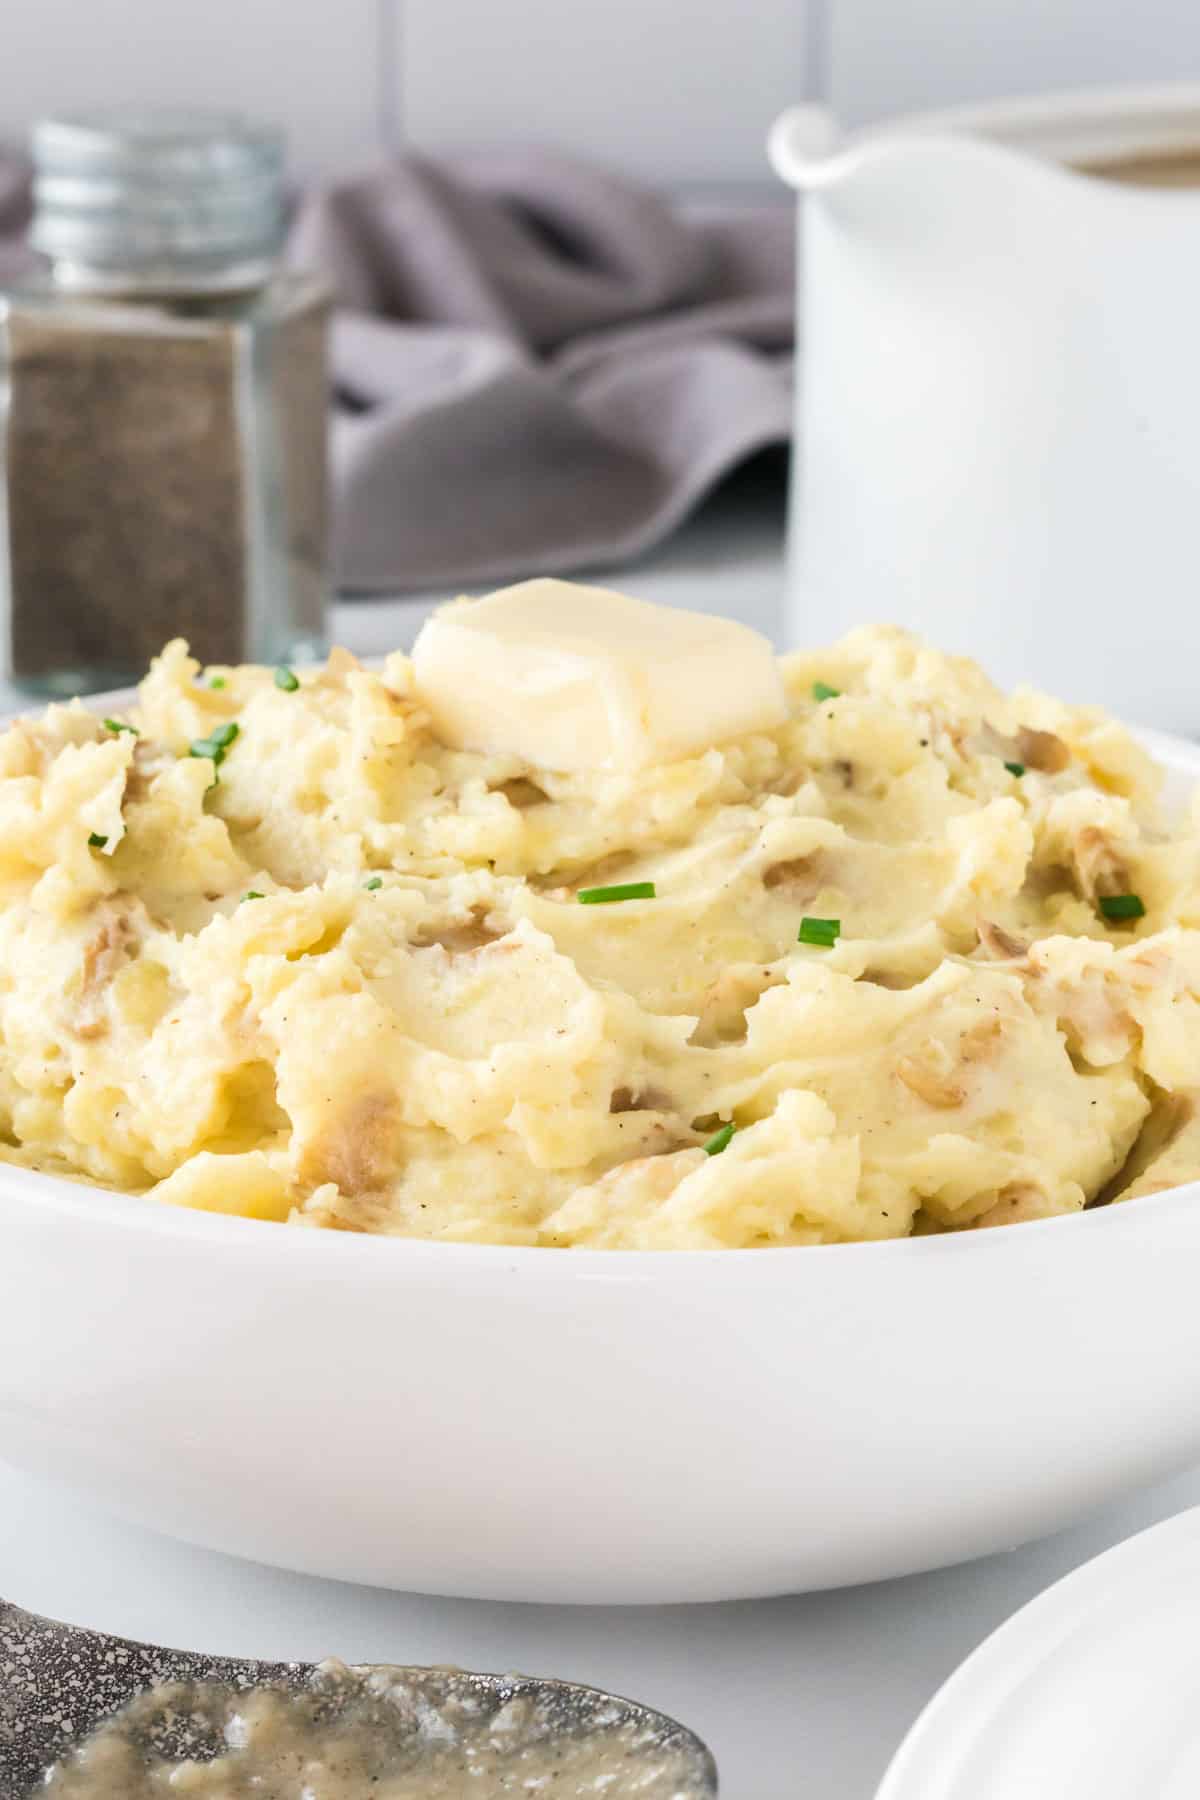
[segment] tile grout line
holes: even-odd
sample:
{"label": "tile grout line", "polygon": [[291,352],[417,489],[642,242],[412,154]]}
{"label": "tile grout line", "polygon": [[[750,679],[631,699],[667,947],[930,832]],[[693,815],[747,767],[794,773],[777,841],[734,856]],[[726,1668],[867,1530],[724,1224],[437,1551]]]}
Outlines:
{"label": "tile grout line", "polygon": [[804,12],[804,30],[801,91],[803,100],[809,104],[829,105],[831,100],[833,71],[833,24],[831,14],[832,0],[808,0]]}
{"label": "tile grout line", "polygon": [[403,0],[375,0],[376,112],[376,133],[378,148],[385,156],[400,152],[403,141],[403,111],[400,101],[404,37],[402,15]]}

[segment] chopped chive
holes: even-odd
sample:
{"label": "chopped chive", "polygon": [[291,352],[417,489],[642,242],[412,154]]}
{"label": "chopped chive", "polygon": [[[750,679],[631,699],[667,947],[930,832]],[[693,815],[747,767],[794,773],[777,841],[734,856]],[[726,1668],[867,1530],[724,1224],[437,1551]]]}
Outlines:
{"label": "chopped chive", "polygon": [[1025,765],[1017,761],[1005,761],[1003,767],[1016,778],[1021,778],[1025,773]]}
{"label": "chopped chive", "polygon": [[227,685],[226,678],[218,675],[214,675],[210,679],[208,684],[211,689],[218,690],[224,689]]}
{"label": "chopped chive", "polygon": [[702,1147],[706,1155],[713,1156],[718,1154],[725,1150],[734,1135],[736,1127],[733,1122],[729,1122],[720,1128]]}
{"label": "chopped chive", "polygon": [[382,877],[377,875],[369,879],[364,884],[365,891],[375,891],[382,887]]}
{"label": "chopped chive", "polygon": [[285,692],[294,692],[300,687],[300,683],[294,672],[290,668],[281,665],[274,669],[274,682],[277,688]]}
{"label": "chopped chive", "polygon": [[209,785],[210,789],[219,784],[219,766],[225,757],[225,749],[210,739],[199,739],[192,742],[188,752],[190,757],[211,759],[213,766],[213,778]]}
{"label": "chopped chive", "polygon": [[105,729],[115,734],[127,732],[135,736],[139,735],[138,729],[131,724],[107,717],[102,720]]}
{"label": "chopped chive", "polygon": [[264,898],[264,894],[258,891],[252,890],[247,890],[241,897],[241,901],[258,900]]}
{"label": "chopped chive", "polygon": [[190,744],[188,753],[191,757],[212,759],[213,767],[213,781],[209,787],[219,784],[219,768],[225,759],[228,749],[239,734],[239,725],[234,721],[228,721],[215,729],[208,737],[195,740]]}
{"label": "chopped chive", "polygon": [[815,681],[812,686],[812,694],[815,701],[821,702],[841,696],[841,690],[822,681]]}
{"label": "chopped chive", "polygon": [[630,883],[582,889],[577,893],[577,900],[584,904],[601,904],[636,899],[657,898],[654,881],[642,881]]}
{"label": "chopped chive", "polygon": [[833,947],[841,933],[841,922],[837,919],[826,919],[806,916],[801,919],[797,941],[804,944],[820,947]]}
{"label": "chopped chive", "polygon": [[1144,903],[1138,895],[1131,893],[1099,897],[1099,909],[1106,919],[1117,921],[1136,919],[1144,916],[1146,909]]}
{"label": "chopped chive", "polygon": [[108,840],[107,836],[92,832],[89,836],[88,841],[89,847],[100,849],[104,848],[107,844]]}

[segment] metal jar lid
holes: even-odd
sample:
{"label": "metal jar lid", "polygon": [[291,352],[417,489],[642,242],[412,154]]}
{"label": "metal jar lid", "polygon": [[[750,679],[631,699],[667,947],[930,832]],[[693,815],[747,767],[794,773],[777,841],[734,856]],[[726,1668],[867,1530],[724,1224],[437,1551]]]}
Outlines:
{"label": "metal jar lid", "polygon": [[252,285],[265,279],[279,250],[284,224],[283,141],[278,132],[231,114],[182,111],[131,111],[64,115],[41,120],[32,131],[35,212],[30,238],[35,248],[53,260],[55,279],[62,285],[86,290],[167,293],[224,290]]}

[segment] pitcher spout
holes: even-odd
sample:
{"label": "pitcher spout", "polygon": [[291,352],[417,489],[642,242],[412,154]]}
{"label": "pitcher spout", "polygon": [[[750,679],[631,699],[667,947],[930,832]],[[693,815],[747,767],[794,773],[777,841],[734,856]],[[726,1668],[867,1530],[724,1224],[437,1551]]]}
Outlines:
{"label": "pitcher spout", "polygon": [[954,159],[971,158],[976,166],[989,157],[997,167],[1024,165],[1027,170],[1069,181],[1087,180],[1106,166],[1195,152],[1200,139],[1200,82],[1181,82],[1138,88],[1081,90],[904,115],[843,134],[831,110],[818,104],[797,105],[781,115],[769,133],[767,149],[772,166],[785,183],[805,193],[836,187],[918,144]]}
{"label": "pitcher spout", "polygon": [[775,171],[785,183],[799,190],[805,190],[826,184],[832,177],[831,167],[841,160],[836,153],[841,134],[835,116],[829,108],[816,104],[802,104],[791,107],[776,120],[769,133],[767,144],[768,157]]}
{"label": "pitcher spout", "polygon": [[898,120],[887,126],[843,134],[832,111],[818,104],[801,104],[781,114],[768,135],[768,160],[784,182],[802,193],[830,192],[871,175],[889,175],[897,162],[915,174],[917,164],[926,175],[939,167],[990,162],[1001,169],[1023,168],[1037,176],[1062,174],[1053,164],[1030,157],[1025,149],[956,129],[955,115],[946,115],[947,123],[916,118]]}

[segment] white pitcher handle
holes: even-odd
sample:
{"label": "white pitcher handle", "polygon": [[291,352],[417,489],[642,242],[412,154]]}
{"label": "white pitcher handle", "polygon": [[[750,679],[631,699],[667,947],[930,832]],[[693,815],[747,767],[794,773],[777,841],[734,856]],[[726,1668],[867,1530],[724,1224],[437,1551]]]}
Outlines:
{"label": "white pitcher handle", "polygon": [[802,189],[820,182],[826,166],[838,146],[841,131],[831,109],[818,103],[798,105],[787,110],[776,120],[768,135],[767,153],[774,170],[789,186]]}

